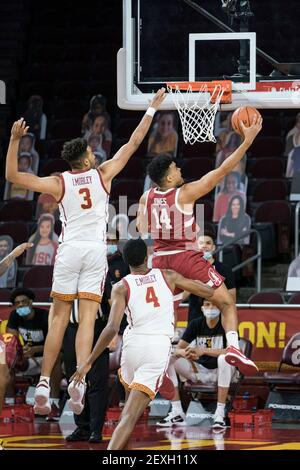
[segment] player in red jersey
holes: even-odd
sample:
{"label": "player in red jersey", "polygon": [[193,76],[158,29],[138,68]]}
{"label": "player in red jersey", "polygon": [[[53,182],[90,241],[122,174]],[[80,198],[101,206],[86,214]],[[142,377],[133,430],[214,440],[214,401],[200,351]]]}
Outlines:
{"label": "player in red jersey", "polygon": [[[150,232],[154,242],[154,255],[152,263],[153,267],[163,269],[171,269],[188,278],[202,281],[215,289],[214,295],[210,300],[217,306],[222,313],[222,321],[226,334],[228,349],[225,357],[226,361],[235,366],[245,375],[251,375],[257,372],[257,366],[239,351],[237,328],[238,322],[236,307],[234,302],[223,282],[223,278],[203,257],[203,253],[198,251],[196,246],[197,232],[197,227],[194,217],[194,205],[197,200],[207,194],[219,184],[227,174],[231,172],[243,157],[262,127],[262,118],[254,118],[250,127],[246,127],[240,122],[244,135],[244,141],[219,167],[205,175],[199,180],[185,184],[180,170],[170,155],[161,155],[153,159],[148,168],[149,176],[157,186],[144,193],[140,200],[137,224],[138,230],[143,234]],[[175,295],[175,300],[179,300]]]}

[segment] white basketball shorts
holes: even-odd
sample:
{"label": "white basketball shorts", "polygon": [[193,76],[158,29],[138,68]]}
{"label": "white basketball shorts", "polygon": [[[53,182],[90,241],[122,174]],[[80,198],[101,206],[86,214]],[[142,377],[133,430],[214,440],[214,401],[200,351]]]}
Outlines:
{"label": "white basketball shorts", "polygon": [[107,271],[107,251],[106,244],[98,242],[71,241],[73,242],[63,242],[58,249],[55,261],[53,275],[53,281],[51,295],[52,297],[60,300],[71,301],[76,298],[89,299],[100,303],[102,298]]}
{"label": "white basketball shorts", "polygon": [[151,400],[154,398],[162,382],[163,376],[167,369],[171,350],[171,340],[168,336],[162,335],[149,335],[133,334],[128,327],[123,334],[123,343],[121,359],[121,367],[119,371],[120,380],[125,388],[140,390],[148,395]]}

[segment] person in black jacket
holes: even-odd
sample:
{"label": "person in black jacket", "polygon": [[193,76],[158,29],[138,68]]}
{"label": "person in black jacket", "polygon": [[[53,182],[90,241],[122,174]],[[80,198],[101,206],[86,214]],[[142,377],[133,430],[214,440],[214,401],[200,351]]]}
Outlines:
{"label": "person in black jacket", "polygon": [[235,369],[225,361],[226,348],[227,344],[225,332],[222,326],[220,312],[217,307],[208,300],[205,299],[201,308],[203,315],[191,321],[179,342],[175,351],[170,360],[167,372],[174,385],[176,391],[172,403],[172,410],[167,416],[157,423],[158,426],[169,427],[173,425],[178,426],[186,426],[185,415],[182,408],[178,388],[178,381],[177,374],[184,378],[193,382],[201,381],[203,383],[218,383],[218,401],[213,424],[213,429],[225,428],[225,406],[229,388]]}
{"label": "person in black jacket", "polygon": [[[84,403],[79,403],[81,413],[77,414],[74,413],[74,419],[77,427],[71,434],[66,437],[67,442],[84,441],[88,441],[91,443],[100,443],[102,440],[102,430],[105,420],[105,416],[108,399],[109,356],[109,349],[107,348],[96,360],[86,378],[87,384],[87,389]],[[67,380],[69,380],[76,370],[77,361],[76,363],[75,341],[78,325],[78,299],[76,299],[73,304],[69,325],[67,327],[63,342],[63,355]],[[107,318],[102,312],[100,307],[95,321],[93,347],[96,342],[107,322]]]}
{"label": "person in black jacket", "polygon": [[[231,268],[220,262],[214,258],[213,253],[216,249],[216,247],[213,234],[209,231],[204,231],[203,235],[199,236],[198,241],[198,245],[200,250],[204,251],[204,257],[217,271],[220,274],[225,278],[224,282],[235,303],[236,301],[236,286],[234,274]],[[190,294],[189,298],[188,321],[189,323],[194,319],[198,318],[200,310],[202,305],[203,299],[192,294]]]}

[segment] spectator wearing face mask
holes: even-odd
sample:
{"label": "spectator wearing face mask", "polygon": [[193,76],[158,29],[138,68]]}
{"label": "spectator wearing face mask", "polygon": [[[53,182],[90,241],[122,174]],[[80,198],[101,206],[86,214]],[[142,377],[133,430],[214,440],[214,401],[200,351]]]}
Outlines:
{"label": "spectator wearing face mask", "polygon": [[[48,310],[38,308],[32,305],[35,297],[33,290],[23,288],[17,288],[12,292],[10,300],[13,306],[13,310],[10,314],[5,332],[17,336],[21,335],[24,342],[23,352],[24,356],[28,361],[28,367],[22,372],[27,376],[35,376],[40,374],[44,347],[45,342],[48,331]],[[61,373],[61,368],[58,360],[51,376],[52,384],[52,393],[51,404],[54,404],[58,409],[59,400]]]}
{"label": "spectator wearing face mask", "polygon": [[[204,253],[203,257],[211,264],[213,268],[225,278],[224,282],[230,294],[232,295],[234,302],[236,302],[236,286],[234,274],[232,270],[227,266],[214,258],[213,253],[216,249],[216,246],[214,241],[214,237],[212,233],[208,231],[204,231],[204,234],[198,237],[198,245],[200,250]],[[199,317],[199,313],[202,303],[202,299],[190,293],[189,299],[188,322],[194,319]]]}
{"label": "spectator wearing face mask", "polygon": [[[203,304],[198,313],[198,318],[193,320],[188,326],[179,342],[175,351],[170,360],[167,373],[172,381],[175,388],[175,394],[172,400],[172,411],[156,425],[163,427],[180,426],[186,426],[185,416],[182,407],[178,390],[178,381],[177,374],[182,378],[193,382],[212,383],[218,383],[218,397],[217,406],[212,427],[215,429],[225,428],[225,407],[231,380],[236,369],[225,361],[226,348],[227,344],[225,332],[222,326],[220,311],[213,303],[208,300],[204,299]],[[200,310],[204,314],[199,316]]]}

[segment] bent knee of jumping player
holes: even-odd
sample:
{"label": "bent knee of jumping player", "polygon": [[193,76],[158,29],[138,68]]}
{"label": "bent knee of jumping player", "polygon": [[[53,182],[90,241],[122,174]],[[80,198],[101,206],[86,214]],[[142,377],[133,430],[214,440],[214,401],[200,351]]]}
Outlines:
{"label": "bent knee of jumping player", "polygon": [[213,295],[210,299],[211,302],[216,305],[223,314],[230,308],[235,309],[235,304],[232,297],[229,293],[225,285],[223,284],[215,290]]}
{"label": "bent knee of jumping player", "polygon": [[229,331],[236,331],[238,327],[238,321],[235,303],[232,297],[223,283],[222,285],[215,290],[214,295],[210,299],[211,302],[218,307],[222,315],[222,323],[224,328],[226,332]]}

